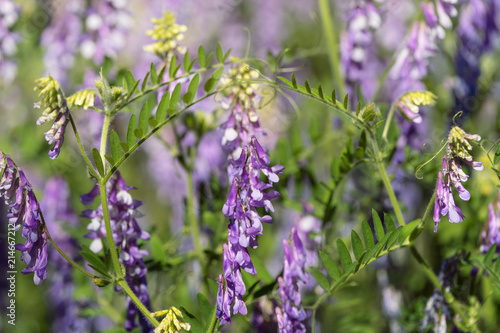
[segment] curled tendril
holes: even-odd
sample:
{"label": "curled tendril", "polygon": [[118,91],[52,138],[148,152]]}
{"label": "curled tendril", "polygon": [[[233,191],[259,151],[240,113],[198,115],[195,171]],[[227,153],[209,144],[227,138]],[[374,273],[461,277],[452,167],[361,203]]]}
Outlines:
{"label": "curled tendril", "polygon": [[459,127],[457,123],[455,122],[455,118],[457,117],[461,117],[463,115],[463,111],[461,111],[457,112],[453,117],[452,120],[455,126]]}
{"label": "curled tendril", "polygon": [[415,177],[418,179],[423,179],[423,176],[419,176],[418,174],[422,168],[432,161],[436,156],[440,154],[443,149],[448,145],[448,140],[446,140],[442,147],[439,150],[439,151],[434,154],[431,154],[432,157],[429,160],[422,164],[417,167],[415,173]]}
{"label": "curled tendril", "polygon": [[259,104],[256,109],[261,109],[270,104],[276,97],[278,93],[276,88],[272,86],[266,85],[264,85],[261,89],[261,94],[262,98],[259,103]]}

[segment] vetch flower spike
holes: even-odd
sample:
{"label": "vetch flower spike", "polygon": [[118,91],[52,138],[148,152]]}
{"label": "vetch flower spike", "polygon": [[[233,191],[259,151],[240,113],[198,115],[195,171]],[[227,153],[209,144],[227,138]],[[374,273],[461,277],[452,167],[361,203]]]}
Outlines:
{"label": "vetch flower spike", "polygon": [[157,317],[165,315],[159,326],[154,330],[154,333],[178,333],[182,329],[186,331],[190,331],[191,327],[190,323],[183,322],[178,319],[178,317],[183,318],[182,314],[176,307],[172,307],[169,309],[151,313],[152,317]]}
{"label": "vetch flower spike", "polygon": [[491,246],[495,244],[497,245],[496,252],[500,254],[500,189],[499,191],[499,198],[496,204],[496,213],[493,203],[489,203],[489,215],[487,223],[484,229],[481,234],[481,244],[480,251],[483,253],[487,253]]}
{"label": "vetch flower spike", "polygon": [[397,105],[400,110],[402,114],[408,121],[416,123],[422,123],[422,117],[419,112],[419,106],[435,105],[437,97],[432,93],[428,91],[413,91],[405,94],[398,99]]}
{"label": "vetch flower spike", "polygon": [[54,145],[49,152],[49,157],[54,160],[59,154],[64,141],[64,136],[66,127],[69,121],[69,111],[67,102],[58,82],[49,76],[45,78],[41,78],[35,81],[38,85],[33,89],[40,92],[38,96],[41,97],[41,101],[35,104],[34,108],[44,108],[42,115],[37,120],[37,125],[40,125],[48,121],[54,121],[52,126],[49,131],[45,132],[45,138],[48,143]]}
{"label": "vetch flower spike", "polygon": [[439,172],[436,191],[436,195],[433,218],[435,222],[435,227],[434,232],[437,232],[438,224],[442,216],[448,215],[449,222],[455,223],[462,222],[465,217],[462,213],[459,207],[455,204],[452,191],[452,184],[458,192],[460,198],[465,201],[470,200],[470,194],[465,188],[462,183],[467,181],[469,176],[464,173],[461,165],[461,161],[471,165],[473,169],[480,171],[484,168],[481,162],[475,161],[469,152],[472,148],[469,140],[479,142],[482,138],[478,135],[472,135],[467,133],[462,129],[455,125],[450,131],[447,142],[446,151],[443,157],[442,168]]}
{"label": "vetch flower spike", "polygon": [[15,249],[22,252],[21,259],[28,266],[22,270],[22,274],[34,273],[34,284],[39,285],[47,276],[46,268],[48,255],[48,241],[49,237],[46,231],[38,202],[35,196],[31,185],[25,176],[21,168],[16,166],[9,155],[0,152],[0,197],[4,198],[5,204],[9,207],[7,213],[8,223],[17,231],[22,227],[22,235],[26,240],[25,244],[16,244]]}

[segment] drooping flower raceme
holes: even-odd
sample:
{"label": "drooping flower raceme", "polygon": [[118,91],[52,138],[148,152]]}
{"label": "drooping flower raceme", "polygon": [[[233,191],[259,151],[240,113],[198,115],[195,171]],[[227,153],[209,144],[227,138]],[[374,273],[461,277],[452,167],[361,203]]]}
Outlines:
{"label": "drooping flower raceme", "polygon": [[16,244],[15,249],[21,252],[21,260],[28,265],[22,271],[23,274],[34,273],[34,284],[39,285],[47,277],[47,273],[46,269],[48,253],[48,236],[41,215],[40,208],[31,185],[26,178],[21,168],[16,166],[9,155],[0,152],[0,197],[3,197],[6,205],[9,206],[7,213],[7,217],[11,226],[17,231],[22,227],[22,235],[26,240],[25,244]]}
{"label": "drooping flower raceme", "polygon": [[49,152],[49,157],[54,160],[59,154],[64,141],[64,136],[66,127],[69,121],[69,111],[66,99],[65,98],[58,82],[50,76],[45,78],[41,78],[36,81],[37,85],[34,90],[40,91],[38,96],[42,98],[41,101],[35,104],[36,108],[44,108],[42,115],[37,120],[37,125],[40,125],[48,121],[54,121],[52,126],[49,131],[45,132],[45,138],[48,143],[54,145]]}
{"label": "drooping flower raceme", "polygon": [[[133,199],[129,192],[133,187],[127,185],[117,171],[109,181],[106,189],[108,198],[109,214],[113,236],[116,247],[120,247],[119,261],[126,267],[126,280],[128,284],[144,305],[149,308],[149,300],[146,276],[147,269],[142,258],[148,255],[148,251],[139,249],[138,240],[149,240],[150,235],[141,229],[136,220],[142,214],[136,209],[144,203]],[[92,239],[90,249],[96,253],[100,252],[103,248],[102,240],[106,238],[106,230],[103,215],[102,204],[95,210],[86,210],[81,215],[92,220],[86,228],[90,231],[85,237]],[[142,316],[138,314],[138,310],[129,297],[127,297],[127,316],[124,327],[129,331],[138,326],[135,316],[138,316],[143,332],[151,332],[150,323]],[[81,201],[86,205],[92,204],[99,191],[97,184],[88,194],[81,196]]]}
{"label": "drooping flower raceme", "polygon": [[[257,236],[262,234],[263,227],[262,223],[272,223],[272,218],[268,215],[260,216],[256,207],[264,207],[266,212],[274,210],[271,200],[281,195],[278,191],[269,190],[279,179],[278,175],[283,172],[284,167],[280,165],[269,167],[270,158],[254,136],[249,145],[244,147],[239,158],[235,160],[230,160],[231,167],[230,177],[233,181],[227,200],[223,208],[223,213],[230,221],[228,228],[228,243],[223,245],[223,266],[224,274],[219,275],[219,291],[217,297],[217,317],[221,319],[222,324],[230,322],[231,307],[234,303],[233,314],[241,313],[245,315],[247,310],[242,297],[247,291],[241,275],[241,268],[252,275],[257,273],[248,252],[248,246],[254,249],[258,247]],[[268,182],[266,183],[261,180],[261,173],[267,176]]]}
{"label": "drooping flower raceme", "polygon": [[303,322],[307,316],[305,311],[301,306],[302,297],[300,291],[300,286],[307,282],[305,269],[306,257],[306,252],[295,228],[291,229],[291,239],[290,243],[285,239],[282,241],[285,253],[284,258],[283,276],[278,278],[281,300],[282,298],[282,307],[275,307],[280,333],[295,333],[293,332],[305,333],[306,329]]}
{"label": "drooping flower raceme", "polygon": [[496,206],[497,206],[496,213],[493,203],[489,203],[489,215],[488,219],[487,224],[481,234],[481,245],[480,249],[482,253],[486,253],[495,243],[497,245],[496,252],[500,254],[500,196]]}
{"label": "drooping flower raceme", "polygon": [[470,194],[465,188],[462,183],[467,181],[469,176],[464,173],[461,165],[461,161],[471,165],[473,169],[480,171],[484,169],[482,162],[474,161],[469,152],[472,148],[469,140],[478,142],[482,139],[478,134],[472,135],[467,133],[459,127],[455,126],[450,131],[446,148],[446,152],[443,157],[442,168],[438,173],[438,177],[434,210],[435,232],[437,231],[438,224],[442,216],[448,215],[449,221],[453,223],[463,222],[464,216],[459,207],[455,205],[452,190],[452,184],[458,192],[460,198],[465,201],[470,200]]}

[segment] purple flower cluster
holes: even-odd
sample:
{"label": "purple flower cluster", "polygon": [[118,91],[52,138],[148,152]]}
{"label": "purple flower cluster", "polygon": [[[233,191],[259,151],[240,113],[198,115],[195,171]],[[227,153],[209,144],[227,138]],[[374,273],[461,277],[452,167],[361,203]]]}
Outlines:
{"label": "purple flower cluster", "polygon": [[[221,319],[222,324],[230,322],[231,306],[234,302],[233,314],[241,313],[245,315],[247,310],[242,298],[246,290],[241,274],[241,269],[251,274],[257,274],[248,252],[248,246],[254,249],[258,247],[257,236],[262,234],[262,223],[272,223],[272,217],[268,215],[260,216],[256,207],[264,207],[266,212],[274,210],[271,200],[279,196],[280,192],[274,191],[263,192],[273,187],[273,183],[280,181],[278,175],[283,173],[284,166],[278,165],[269,167],[270,159],[255,137],[251,138],[250,144],[244,147],[239,158],[235,160],[230,160],[230,177],[233,181],[227,200],[223,207],[223,213],[230,221],[228,228],[228,243],[223,245],[223,266],[224,274],[219,275],[219,289],[217,297],[217,317]],[[267,176],[268,183],[263,182],[260,177],[261,173]]]}
{"label": "purple flower cluster", "polygon": [[69,111],[66,100],[63,95],[59,83],[49,76],[50,77],[38,79],[36,82],[39,84],[34,89],[40,91],[38,96],[42,98],[40,102],[35,104],[35,108],[45,107],[45,108],[41,115],[37,120],[37,125],[40,125],[48,121],[54,120],[53,124],[49,131],[45,132],[45,138],[48,144],[55,144],[49,152],[49,157],[53,159],[57,158],[64,141],[64,136],[66,127],[69,121]]}
{"label": "purple flower cluster", "polygon": [[[128,284],[144,305],[149,308],[150,306],[146,276],[147,269],[142,257],[149,255],[147,251],[139,249],[138,240],[148,240],[151,236],[141,229],[136,220],[137,217],[142,217],[141,213],[137,210],[143,203],[132,198],[128,190],[136,188],[128,185],[117,171],[107,184],[108,203],[111,226],[113,233],[113,239],[117,248],[120,247],[119,261],[126,267],[126,280]],[[90,224],[86,227],[90,231],[85,237],[93,240],[90,246],[91,250],[96,253],[100,252],[103,248],[102,240],[106,238],[106,231],[101,204],[96,210],[86,210],[82,213],[83,217],[91,219]],[[143,332],[150,332],[151,328],[148,322],[144,317],[139,315],[137,310],[131,299],[127,296],[127,316],[124,327],[129,331],[138,326],[135,316],[138,316]],[[95,198],[99,193],[99,188],[97,184],[89,193],[81,196],[81,201],[86,205],[92,204]]]}
{"label": "purple flower cluster", "polygon": [[291,240],[290,245],[287,239],[282,240],[285,253],[284,260],[283,277],[278,278],[281,299],[283,303],[282,308],[276,307],[276,312],[280,333],[295,333],[293,332],[305,333],[306,329],[303,323],[307,316],[306,312],[301,306],[302,299],[300,291],[300,285],[304,285],[307,281],[305,270],[306,256],[305,250],[295,228],[291,229]]}
{"label": "purple flower cluster", "polygon": [[448,215],[449,222],[455,223],[462,222],[464,217],[459,207],[456,206],[453,198],[452,185],[458,192],[460,198],[465,201],[470,200],[470,195],[461,182],[466,182],[469,176],[464,173],[461,164],[461,160],[470,165],[476,170],[480,172],[484,168],[481,162],[474,161],[469,152],[472,148],[468,140],[479,142],[482,138],[478,135],[472,135],[467,133],[460,128],[456,126],[450,130],[446,152],[443,157],[442,168],[438,173],[438,177],[434,210],[435,232],[437,232],[438,224],[442,216]]}
{"label": "purple flower cluster", "polygon": [[380,27],[381,23],[381,18],[379,9],[374,5],[373,1],[367,0],[353,2],[353,8],[348,12],[347,19],[347,30],[342,37],[341,57],[343,66],[347,92],[353,98],[357,93],[358,87],[362,88],[363,95],[369,97],[374,93],[376,80],[368,73],[377,67],[375,63],[367,65],[376,59],[374,40],[374,31]]}
{"label": "purple flower cluster", "polygon": [[[500,253],[500,196],[499,199],[497,202],[497,212],[496,214],[493,203],[489,203],[489,215],[487,224],[482,232],[481,237],[481,244],[480,251],[485,254],[490,248],[492,246],[495,244],[497,245],[496,253]],[[500,190],[498,194],[500,195]]]}
{"label": "purple flower cluster", "polygon": [[16,45],[20,38],[18,34],[12,32],[11,29],[18,20],[20,12],[20,7],[14,1],[6,0],[0,0],[0,81],[4,81],[4,83],[9,83],[14,79],[17,69],[16,64],[13,60],[7,59],[16,53],[17,46]]}
{"label": "purple flower cluster", "polygon": [[5,155],[0,151],[0,197],[3,197],[6,205],[9,206],[7,216],[9,220],[9,224],[13,226],[16,231],[22,227],[22,235],[26,240],[25,244],[16,244],[15,249],[22,252],[21,259],[28,266],[22,270],[22,274],[34,273],[34,284],[39,285],[47,276],[46,268],[48,253],[48,235],[45,230],[41,215],[40,208],[30,183],[27,180],[21,168],[16,166],[9,155]]}

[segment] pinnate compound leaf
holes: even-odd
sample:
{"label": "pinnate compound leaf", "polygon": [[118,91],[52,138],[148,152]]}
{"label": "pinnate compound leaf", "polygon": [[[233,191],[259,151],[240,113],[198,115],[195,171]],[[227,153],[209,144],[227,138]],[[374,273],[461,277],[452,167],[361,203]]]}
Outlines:
{"label": "pinnate compound leaf", "polygon": [[216,86],[222,74],[223,70],[222,66],[221,68],[218,68],[207,81],[204,86],[204,89],[206,93],[209,93],[213,91],[213,90]]}
{"label": "pinnate compound leaf", "polygon": [[168,112],[171,114],[175,113],[177,110],[180,99],[181,91],[181,85],[179,82],[174,89],[171,96],[169,105]]}
{"label": "pinnate compound leaf", "polygon": [[128,126],[127,133],[127,144],[128,148],[130,148],[135,144],[136,140],[135,134],[135,130],[137,127],[137,119],[135,115],[133,114],[130,119]]}
{"label": "pinnate compound leaf", "polygon": [[410,235],[415,228],[416,228],[420,221],[420,219],[417,219],[408,224],[404,226],[398,238],[398,242],[402,245]]}
{"label": "pinnate compound leaf", "polygon": [[383,226],[379,216],[377,212],[373,209],[372,210],[372,215],[374,226],[375,231],[377,238],[378,241],[381,242],[379,241],[383,238],[385,234]]}
{"label": "pinnate compound leaf", "polygon": [[184,103],[188,104],[192,103],[196,95],[196,93],[198,89],[200,77],[199,74],[196,74],[191,81],[188,88],[187,92],[184,94],[183,99]]}
{"label": "pinnate compound leaf", "polygon": [[115,163],[122,157],[122,149],[120,145],[120,140],[118,134],[113,130],[112,129],[110,136],[110,143],[111,155]]}
{"label": "pinnate compound leaf", "polygon": [[353,230],[351,232],[351,238],[354,255],[357,261],[359,261],[364,252],[364,247],[361,239],[357,233]]}
{"label": "pinnate compound leaf", "polygon": [[363,236],[365,244],[367,250],[370,250],[375,244],[372,230],[366,220],[363,220],[362,225]]}
{"label": "pinnate compound leaf", "polygon": [[337,247],[339,255],[342,265],[346,270],[348,266],[352,264],[352,259],[350,254],[345,244],[341,239],[337,239]]}
{"label": "pinnate compound leaf", "polygon": [[170,98],[170,94],[167,90],[163,95],[158,106],[156,113],[156,119],[158,123],[162,122],[165,119],[169,105]]}

